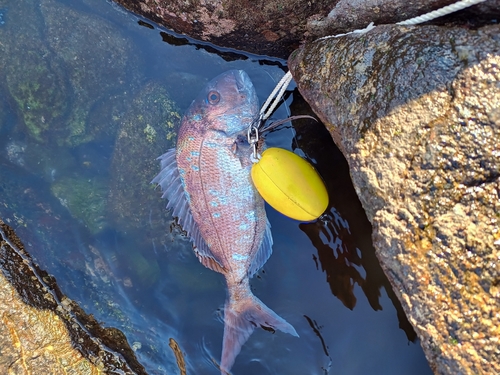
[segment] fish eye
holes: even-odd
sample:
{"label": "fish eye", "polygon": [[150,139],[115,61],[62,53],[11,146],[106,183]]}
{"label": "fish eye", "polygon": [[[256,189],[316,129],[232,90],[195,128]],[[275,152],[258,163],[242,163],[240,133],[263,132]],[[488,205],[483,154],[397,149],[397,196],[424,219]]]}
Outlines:
{"label": "fish eye", "polygon": [[219,92],[215,91],[210,91],[208,94],[207,99],[209,103],[213,105],[217,104],[220,100],[220,96]]}

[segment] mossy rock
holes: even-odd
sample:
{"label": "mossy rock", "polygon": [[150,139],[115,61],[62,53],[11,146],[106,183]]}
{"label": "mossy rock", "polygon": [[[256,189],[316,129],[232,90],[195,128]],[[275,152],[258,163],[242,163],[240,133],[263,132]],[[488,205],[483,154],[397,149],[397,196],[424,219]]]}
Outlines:
{"label": "mossy rock", "polygon": [[0,47],[0,66],[4,65],[5,78],[8,92],[19,118],[19,126],[38,142],[55,143],[61,146],[75,146],[105,137],[112,139],[120,125],[121,115],[128,106],[128,98],[138,86],[137,58],[130,43],[115,26],[106,20],[86,13],[80,9],[72,9],[52,0],[40,3],[28,0],[9,8],[9,22],[0,29],[0,40],[15,40],[15,43],[3,43]]}
{"label": "mossy rock", "polygon": [[56,61],[50,62],[43,58],[43,49],[38,50],[28,50],[19,57],[22,61],[16,61],[12,58],[6,68],[7,83],[10,94],[17,104],[18,112],[30,135],[38,141],[42,141],[44,134],[52,124],[61,122],[68,108],[68,104],[66,100],[68,93],[66,88],[62,66]]}
{"label": "mossy rock", "polygon": [[[63,139],[57,142],[73,146],[88,142],[103,137],[113,138],[121,122],[121,113],[125,112],[129,104],[128,99],[137,86],[137,64],[138,60],[132,45],[113,24],[92,14],[88,14],[80,10],[64,6],[54,0],[46,0],[40,6],[46,26],[47,41],[54,54],[64,62],[67,68],[67,82],[72,88],[73,94],[71,107]],[[59,17],[62,12],[65,16]]]}
{"label": "mossy rock", "polygon": [[107,198],[107,185],[98,177],[91,179],[83,177],[66,177],[57,181],[52,185],[51,190],[54,196],[58,198],[62,205],[66,207],[74,218],[79,220],[89,229],[91,233],[98,233],[106,227],[105,217],[105,213]]}
{"label": "mossy rock", "polygon": [[156,158],[175,145],[176,133],[180,119],[180,115],[175,104],[171,99],[163,85],[156,82],[151,82],[137,95],[123,121],[123,126],[118,135],[111,165],[111,175],[109,205],[110,220],[119,231],[134,231],[141,232],[141,236],[147,233],[157,246],[164,242],[164,235],[172,220],[165,208],[165,201],[160,198],[160,194],[150,182],[159,171],[159,164]]}

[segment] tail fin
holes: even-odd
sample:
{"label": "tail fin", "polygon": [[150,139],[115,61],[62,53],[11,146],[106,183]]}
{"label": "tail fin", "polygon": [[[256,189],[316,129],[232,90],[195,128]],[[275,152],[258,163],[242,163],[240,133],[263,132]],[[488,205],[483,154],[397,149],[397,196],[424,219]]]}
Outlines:
{"label": "tail fin", "polygon": [[238,301],[230,300],[226,303],[224,314],[224,322],[225,320],[223,343],[221,363],[220,367],[222,375],[227,375],[242,347],[256,327],[260,326],[274,330],[278,330],[298,337],[296,330],[287,322],[266,306],[255,296],[251,295],[250,297]]}

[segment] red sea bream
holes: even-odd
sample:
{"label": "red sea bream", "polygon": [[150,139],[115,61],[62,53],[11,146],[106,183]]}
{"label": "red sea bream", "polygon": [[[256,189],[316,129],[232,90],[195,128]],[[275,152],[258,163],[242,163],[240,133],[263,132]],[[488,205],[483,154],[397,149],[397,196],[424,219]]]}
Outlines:
{"label": "red sea bream", "polygon": [[261,326],[285,332],[297,336],[295,329],[255,297],[250,290],[249,280],[264,264],[272,253],[272,237],[270,225],[267,219],[263,200],[252,184],[251,175],[251,149],[246,139],[247,127],[257,118],[259,109],[256,92],[248,75],[242,70],[231,70],[213,79],[192,103],[183,118],[179,132],[176,149],[172,149],[160,157],[162,170],[153,181],[161,186],[164,197],[168,199],[167,205],[192,240],[197,257],[203,265],[224,275],[229,290],[224,311],[224,335],[220,367],[222,375],[228,373],[243,345],[256,327]]}

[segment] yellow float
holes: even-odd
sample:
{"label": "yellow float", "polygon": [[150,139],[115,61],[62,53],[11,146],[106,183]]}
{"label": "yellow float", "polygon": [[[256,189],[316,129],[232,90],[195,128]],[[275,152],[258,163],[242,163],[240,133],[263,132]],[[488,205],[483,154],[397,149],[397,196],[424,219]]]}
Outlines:
{"label": "yellow float", "polygon": [[269,148],[263,152],[259,161],[253,165],[251,174],[254,185],[265,201],[275,209],[288,217],[301,221],[311,221],[316,219],[324,213],[329,203],[328,194],[323,181],[312,165],[302,158],[292,152],[279,148]]}

